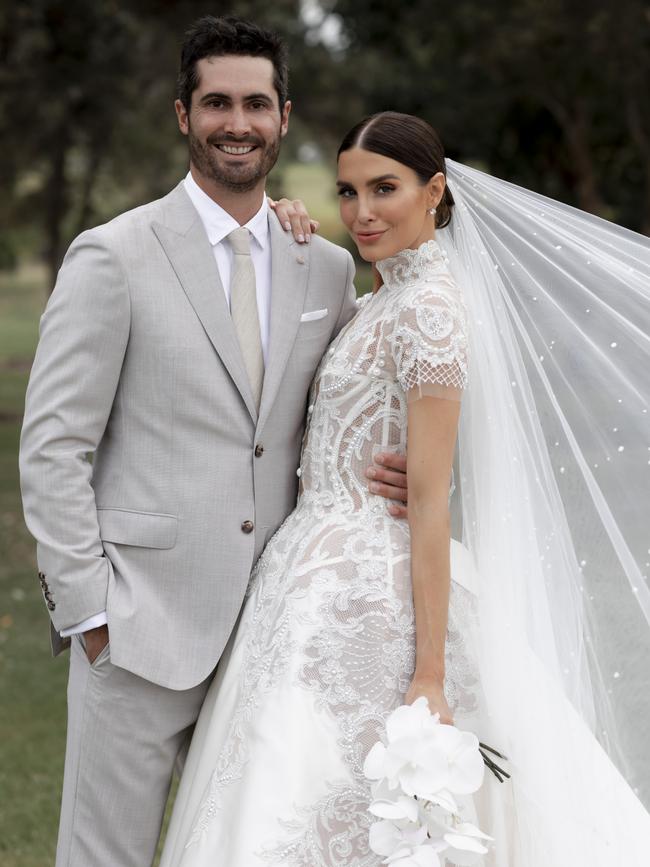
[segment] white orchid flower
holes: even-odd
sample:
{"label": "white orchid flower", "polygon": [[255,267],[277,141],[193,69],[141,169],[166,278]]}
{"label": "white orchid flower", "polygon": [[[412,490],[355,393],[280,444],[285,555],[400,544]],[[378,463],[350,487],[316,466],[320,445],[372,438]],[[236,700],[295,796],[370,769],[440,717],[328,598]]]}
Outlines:
{"label": "white orchid flower", "polygon": [[417,822],[420,807],[417,800],[404,794],[399,788],[390,788],[386,780],[382,779],[372,786],[372,793],[373,799],[369,808],[370,813],[380,818],[394,820],[407,820],[411,822]]}
{"label": "white orchid flower", "polygon": [[449,765],[449,773],[446,788],[455,794],[473,794],[481,787],[484,778],[485,768],[484,762],[479,750],[479,741],[474,733],[461,730],[453,726],[439,725],[437,734],[440,741],[444,744],[447,754]]}
{"label": "white orchid flower", "polygon": [[443,840],[446,833],[454,830],[454,815],[442,807],[431,803],[421,802],[421,807],[419,817],[420,824],[426,828],[428,833],[432,839],[436,839]]}
{"label": "white orchid flower", "polygon": [[487,853],[489,849],[480,841],[485,840],[491,841],[493,838],[485,834],[472,824],[467,822],[460,822],[455,824],[453,829],[444,834],[443,839],[448,846],[447,855],[459,867],[470,867],[481,860],[481,856]]}
{"label": "white orchid flower", "polygon": [[440,723],[439,714],[431,714],[426,697],[420,697],[413,704],[400,706],[387,718],[384,742],[375,743],[365,759],[364,774],[373,782],[370,812],[381,820],[371,825],[369,842],[371,850],[384,857],[383,864],[393,867],[441,867],[441,857],[461,867],[475,864],[488,850],[484,842],[492,839],[466,820],[466,810],[473,815],[472,795],[483,783],[485,768],[475,734]]}
{"label": "white orchid flower", "polygon": [[442,867],[442,863],[440,860],[439,854],[434,847],[428,844],[425,844],[414,849],[408,855],[387,861],[390,867]]}
{"label": "white orchid flower", "polygon": [[391,788],[401,787],[407,795],[430,799],[443,789],[456,794],[465,794],[477,791],[483,781],[484,764],[478,748],[478,740],[474,734],[440,723],[438,714],[431,715],[426,697],[420,697],[411,705],[399,706],[388,718],[386,724],[387,746],[379,742],[370,750],[364,764],[364,773],[370,779],[376,780],[386,778]]}
{"label": "white orchid flower", "polygon": [[451,792],[446,789],[441,789],[438,791],[433,793],[429,793],[422,796],[421,801],[428,802],[435,806],[439,807],[451,814],[458,813],[459,809],[458,804]]}
{"label": "white orchid flower", "polygon": [[428,841],[426,829],[412,823],[402,826],[387,820],[383,820],[373,824],[370,828],[369,841],[370,847],[376,854],[387,856],[382,863],[395,867],[442,867],[438,853],[448,845],[441,841]]}
{"label": "white orchid flower", "polygon": [[412,822],[398,824],[388,820],[382,820],[371,825],[369,835],[370,848],[377,854],[390,858],[406,854],[414,848],[420,846],[427,838],[427,830]]}

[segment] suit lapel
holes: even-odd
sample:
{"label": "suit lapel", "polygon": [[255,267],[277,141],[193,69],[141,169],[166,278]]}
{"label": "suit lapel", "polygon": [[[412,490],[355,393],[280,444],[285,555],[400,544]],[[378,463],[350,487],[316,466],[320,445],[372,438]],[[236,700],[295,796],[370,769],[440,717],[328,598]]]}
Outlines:
{"label": "suit lapel", "polygon": [[309,269],[309,247],[295,244],[291,234],[283,230],[274,214],[269,217],[272,264],[271,293],[271,314],[268,364],[265,373],[258,425],[259,430],[266,420],[275,401],[297,333],[306,295]]}
{"label": "suit lapel", "polygon": [[241,395],[254,422],[258,419],[253,397],[213,253],[200,218],[181,184],[167,197],[165,223],[153,222],[152,227],[208,337],[219,355]]}

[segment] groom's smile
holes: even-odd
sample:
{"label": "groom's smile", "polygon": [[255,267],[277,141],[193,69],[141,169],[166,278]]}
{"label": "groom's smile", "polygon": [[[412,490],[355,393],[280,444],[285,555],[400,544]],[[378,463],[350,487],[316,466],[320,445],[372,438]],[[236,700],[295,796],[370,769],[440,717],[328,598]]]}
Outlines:
{"label": "groom's smile", "polygon": [[217,147],[222,151],[231,155],[240,156],[249,154],[254,148],[254,146],[239,147],[235,147],[227,145],[218,145]]}
{"label": "groom's smile", "polygon": [[274,80],[274,66],[266,57],[227,55],[201,59],[197,64],[197,86],[193,92],[189,110],[178,100],[176,106],[180,129],[188,138],[192,170],[195,179],[212,191],[226,190],[241,193],[264,188],[266,177],[277,160],[281,140],[287,132],[290,101],[281,108]]}

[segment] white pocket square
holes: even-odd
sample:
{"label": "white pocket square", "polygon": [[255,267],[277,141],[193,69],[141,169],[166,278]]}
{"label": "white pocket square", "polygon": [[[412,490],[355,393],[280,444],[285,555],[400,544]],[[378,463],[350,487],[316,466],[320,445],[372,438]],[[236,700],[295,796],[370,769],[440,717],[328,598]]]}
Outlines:
{"label": "white pocket square", "polygon": [[324,318],[329,312],[327,308],[308,312],[301,314],[300,322],[306,322],[318,320]]}

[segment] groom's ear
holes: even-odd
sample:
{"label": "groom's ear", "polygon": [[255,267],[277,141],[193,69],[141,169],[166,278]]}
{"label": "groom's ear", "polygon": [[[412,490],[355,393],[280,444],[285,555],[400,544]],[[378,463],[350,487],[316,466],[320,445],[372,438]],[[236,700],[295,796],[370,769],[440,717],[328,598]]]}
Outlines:
{"label": "groom's ear", "polygon": [[180,99],[176,99],[174,105],[180,130],[183,135],[187,135],[189,130],[188,112],[184,104]]}
{"label": "groom's ear", "polygon": [[281,137],[285,137],[288,131],[289,121],[289,116],[291,111],[292,105],[291,101],[287,99],[281,112],[281,124],[280,131]]}

